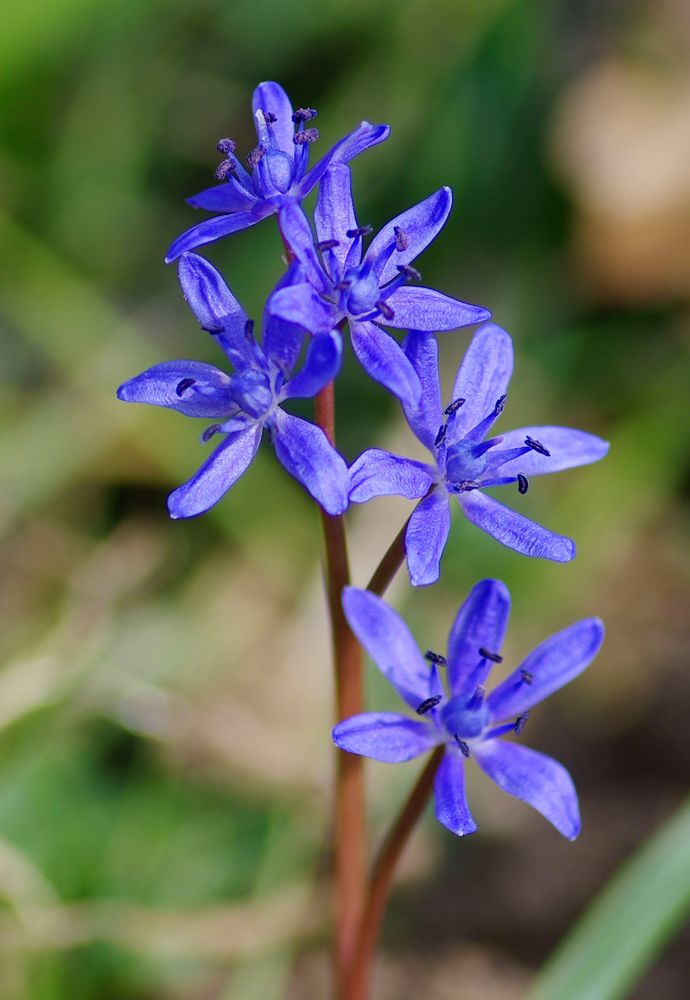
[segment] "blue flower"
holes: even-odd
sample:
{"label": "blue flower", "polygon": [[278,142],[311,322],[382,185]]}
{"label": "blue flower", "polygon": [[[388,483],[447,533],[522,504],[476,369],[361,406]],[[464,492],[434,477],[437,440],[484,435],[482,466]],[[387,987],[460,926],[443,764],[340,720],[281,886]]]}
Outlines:
{"label": "blue flower", "polygon": [[466,518],[505,545],[525,555],[561,562],[571,561],[575,554],[574,541],[552,532],[486,495],[483,489],[517,482],[519,494],[526,493],[531,477],[591,463],[606,456],[608,443],[593,435],[578,430],[554,426],[527,427],[486,438],[504,408],[513,362],[511,336],[492,323],[477,331],[457,374],[450,404],[442,410],[438,369],[438,348],[434,335],[411,331],[403,347],[424,388],[418,407],[403,402],[404,412],[415,435],[433,454],[431,465],[375,449],[365,451],[352,465],[350,502],[364,502],[378,495],[396,494],[420,501],[409,520],[405,542],[408,566],[413,585],[427,585],[438,580],[440,559],[449,534],[451,498],[456,498]]}
{"label": "blue flower", "polygon": [[373,125],[365,121],[356,129],[333,146],[317,164],[307,171],[310,144],[318,138],[318,130],[312,126],[305,127],[317,114],[313,108],[301,108],[294,112],[286,93],[276,82],[264,82],[257,87],[253,96],[253,111],[258,144],[247,157],[248,173],[235,155],[235,143],[228,138],[218,142],[218,150],[227,156],[216,172],[221,183],[189,199],[190,205],[219,214],[191,228],[175,240],[169,249],[166,261],[171,262],[184,252],[212,242],[256,224],[265,218],[306,197],[322,177],[329,164],[335,161],[347,162],[368,148],[385,140],[391,131],[387,125]]}
{"label": "blue flower", "polygon": [[488,320],[489,310],[448,297],[433,289],[408,284],[421,276],[409,265],[431,243],[446,222],[453,201],[450,188],[443,188],[383,226],[362,256],[362,238],[371,228],[358,225],[352,200],[350,170],[343,162],[330,165],[321,183],[314,217],[318,241],[315,248],[309,222],[298,204],[287,206],[280,219],[283,237],[304,269],[305,279],[276,292],[269,300],[268,310],[313,332],[330,330],[347,318],[354,352],[367,373],[401,399],[414,406],[419,403],[422,389],[417,372],[396,341],[381,329],[381,325],[403,329],[446,331]]}
{"label": "blue flower", "polygon": [[[383,674],[417,715],[416,720],[392,712],[359,714],[339,723],[333,731],[334,744],[346,751],[389,763],[408,761],[440,745],[446,749],[435,778],[435,817],[458,837],[477,830],[464,795],[464,759],[472,758],[501,789],[533,806],[567,838],[573,840],[581,830],[577,796],[570,775],[561,764],[542,754],[502,737],[522,733],[529,710],[579,675],[595,657],[604,638],[603,622],[596,618],[583,619],[545,640],[528,655],[516,669],[487,695],[485,684],[494,663],[501,662],[500,650],[509,619],[510,597],[504,583],[486,579],[475,586],[457,614],[449,635],[447,657],[429,652],[423,657],[402,618],[377,596],[356,588],[345,588],[342,605],[351,628]],[[446,685],[440,678],[445,669]]]}
{"label": "blue flower", "polygon": [[[280,461],[330,515],[342,513],[347,506],[348,472],[342,457],[332,448],[320,427],[284,411],[281,404],[288,399],[312,397],[337,374],[341,359],[341,344],[338,335],[325,334],[312,338],[303,367],[292,375],[302,344],[304,334],[265,314],[262,347],[254,340],[253,325],[217,271],[203,258],[194,254],[184,254],[179,262],[179,277],[183,292],[202,328],[214,336],[236,370],[231,376],[207,363],[185,360],[157,364],[120,386],[117,393],[120,400],[152,404],[176,410],[186,415],[214,420],[201,435],[203,443],[220,434],[224,440],[189,481],[174,491],[167,501],[172,518],[185,518],[199,515],[214,505],[248,468],[257,451],[264,429],[268,433]],[[289,271],[282,280],[291,280]]]}

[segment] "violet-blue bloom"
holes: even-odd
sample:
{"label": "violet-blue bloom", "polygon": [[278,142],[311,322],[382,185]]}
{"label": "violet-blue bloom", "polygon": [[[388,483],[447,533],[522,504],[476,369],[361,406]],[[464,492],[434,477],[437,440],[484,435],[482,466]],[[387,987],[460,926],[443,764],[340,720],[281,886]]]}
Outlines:
{"label": "violet-blue bloom", "polygon": [[438,346],[432,333],[411,332],[402,346],[420,379],[423,391],[417,408],[402,402],[408,423],[420,442],[432,452],[433,463],[421,462],[376,449],[366,450],[352,465],[350,502],[363,502],[380,495],[394,494],[421,500],[410,517],[405,540],[408,568],[413,585],[429,585],[438,579],[440,561],[450,528],[452,498],[456,498],[466,518],[502,543],[523,554],[564,563],[575,556],[574,541],[550,531],[485,494],[484,488],[516,483],[520,494],[526,493],[531,477],[591,463],[604,457],[610,447],[603,439],[579,430],[555,426],[530,426],[491,437],[486,437],[504,409],[513,362],[512,338],[495,324],[487,324],[476,333],[458,371],[450,404],[442,410],[438,369]]}
{"label": "violet-blue bloom", "polygon": [[384,225],[362,256],[362,237],[371,230],[358,224],[352,200],[350,169],[342,162],[332,164],[323,176],[315,211],[317,239],[316,248],[308,220],[298,204],[288,205],[280,217],[283,237],[304,269],[304,280],[274,292],[267,305],[270,311],[313,332],[331,330],[347,318],[354,352],[367,373],[401,399],[416,407],[419,403],[422,389],[417,372],[400,346],[381,326],[403,329],[445,331],[485,321],[490,315],[488,310],[452,298],[432,289],[409,284],[420,277],[410,263],[430,244],[444,226],[452,205],[452,193],[446,186]]}
{"label": "violet-blue bloom", "polygon": [[534,807],[567,838],[573,840],[581,830],[577,795],[568,771],[555,760],[503,737],[522,734],[530,709],[579,675],[595,657],[605,636],[602,622],[597,618],[584,619],[549,637],[532,651],[510,675],[487,694],[485,685],[494,663],[502,661],[500,650],[509,619],[510,595],[501,581],[485,580],[475,586],[457,614],[449,634],[447,658],[429,651],[424,658],[403,619],[380,598],[365,590],[345,588],[342,605],[351,628],[381,671],[417,715],[416,719],[392,712],[359,714],[340,722],[333,730],[334,743],[343,750],[389,763],[411,760],[439,745],[446,749],[435,778],[435,818],[459,837],[477,830],[464,792],[464,761],[471,757],[501,789]]}
{"label": "violet-blue bloom", "polygon": [[341,357],[341,341],[336,334],[322,334],[312,339],[302,368],[292,374],[305,336],[265,313],[262,347],[254,339],[252,324],[218,272],[202,257],[189,253],[182,256],[178,267],[183,294],[203,329],[213,335],[236,370],[232,376],[206,363],[186,360],[157,364],[120,386],[117,397],[128,402],[140,402],[174,409],[184,414],[214,420],[201,435],[203,443],[220,434],[224,438],[195,475],[171,494],[167,504],[172,518],[193,517],[211,508],[248,468],[257,451],[264,429],[269,435],[279,460],[329,514],[340,514],[346,509],[349,478],[344,460],[332,447],[320,427],[284,411],[280,405],[287,399],[312,397],[338,373]]}
{"label": "violet-blue bloom", "polygon": [[390,126],[363,121],[359,127],[339,141],[308,171],[309,145],[318,138],[318,131],[311,123],[318,113],[310,108],[293,109],[285,90],[276,82],[264,82],[257,87],[253,96],[253,111],[258,144],[247,156],[247,172],[235,154],[235,143],[229,139],[220,140],[218,148],[226,157],[216,172],[221,183],[205,190],[187,200],[193,206],[219,214],[189,229],[173,242],[165,260],[170,263],[183,253],[247,228],[305,198],[319,181],[331,162],[347,162],[368,148],[386,140]]}

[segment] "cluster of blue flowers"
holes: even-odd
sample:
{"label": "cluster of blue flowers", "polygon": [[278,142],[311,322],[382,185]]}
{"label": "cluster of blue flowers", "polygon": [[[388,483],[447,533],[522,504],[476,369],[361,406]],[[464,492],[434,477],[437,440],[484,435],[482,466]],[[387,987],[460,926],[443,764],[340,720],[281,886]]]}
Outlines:
{"label": "cluster of blue flowers", "polygon": [[[405,546],[410,580],[416,587],[438,581],[454,498],[467,519],[505,545],[525,555],[566,563],[576,555],[574,541],[537,524],[484,491],[515,483],[518,497],[525,494],[533,477],[597,461],[607,453],[608,443],[583,431],[555,426],[532,426],[492,435],[505,407],[513,362],[512,337],[489,320],[489,311],[420,285],[413,262],[441,231],[451,210],[452,194],[446,186],[385,224],[364,249],[371,227],[360,225],[353,205],[349,160],[389,137],[389,127],[363,122],[308,170],[309,147],[318,137],[314,108],[293,109],[282,87],[270,81],[257,87],[252,103],[258,143],[241,164],[231,138],[217,143],[224,158],[215,172],[219,183],[188,200],[192,205],[215,214],[182,234],[171,246],[166,261],[176,261],[183,294],[202,329],[216,340],[234,370],[231,374],[204,362],[181,360],[158,364],[119,386],[119,399],[166,407],[210,422],[201,433],[201,442],[220,441],[195,475],[171,494],[167,503],[172,518],[190,518],[210,509],[249,468],[265,430],[279,460],[330,516],[381,495],[396,494],[417,502],[407,524]],[[560,764],[503,737],[521,733],[530,708],[579,674],[593,659],[604,637],[599,619],[584,619],[546,640],[487,696],[485,685],[491,667],[498,662],[509,611],[509,596],[502,582],[486,580],[476,585],[459,611],[451,629],[447,655],[420,652],[401,618],[375,594],[347,587],[342,599],[349,626],[417,717],[371,712],[341,721],[332,733],[337,747],[388,762],[408,760],[436,746],[446,747],[435,785],[437,819],[459,836],[475,830],[464,794],[464,761],[470,756],[502,789],[534,806],[569,839],[580,831],[577,798],[570,776]],[[314,397],[337,376],[342,360],[342,333],[347,326],[355,355],[366,373],[398,398],[412,432],[431,455],[426,462],[370,448],[349,467],[319,427],[282,407],[290,399]],[[287,271],[267,299],[260,335],[218,271],[195,249],[252,226],[275,213],[289,260]],[[436,334],[481,323],[457,373],[450,402],[441,401]],[[300,203],[318,185],[313,221],[307,217]],[[406,331],[401,344],[389,330]]]}

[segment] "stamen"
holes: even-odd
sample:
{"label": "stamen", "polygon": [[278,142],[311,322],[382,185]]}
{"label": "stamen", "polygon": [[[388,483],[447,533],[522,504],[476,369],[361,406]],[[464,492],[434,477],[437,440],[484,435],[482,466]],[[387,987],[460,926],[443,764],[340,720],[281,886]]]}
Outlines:
{"label": "stamen", "polygon": [[346,235],[348,239],[354,239],[361,236],[365,236],[369,235],[372,231],[373,227],[370,225],[363,226],[346,230]]}
{"label": "stamen", "polygon": [[529,486],[529,481],[527,477],[523,474],[518,473],[517,476],[518,490],[521,495],[523,495],[527,493]]}
{"label": "stamen", "polygon": [[528,685],[532,684],[534,680],[534,675],[526,670],[522,669],[520,672],[521,678],[523,682]]}
{"label": "stamen", "polygon": [[465,758],[470,758],[470,750],[468,745],[465,741],[460,738],[458,734],[454,734],[454,738],[460,749],[462,753]]}
{"label": "stamen", "polygon": [[319,130],[315,128],[309,128],[296,133],[293,137],[293,143],[298,146],[311,143],[315,141],[319,138]]}
{"label": "stamen", "polygon": [[316,248],[321,252],[331,250],[340,245],[339,241],[335,239],[330,239],[321,241],[316,244]]}
{"label": "stamen", "polygon": [[391,321],[394,319],[395,315],[394,311],[387,303],[382,300],[376,301],[376,307],[383,317],[385,319]]}
{"label": "stamen", "polygon": [[442,700],[442,696],[433,696],[424,700],[416,709],[416,713],[420,715],[424,715],[434,708]]}
{"label": "stamen", "polygon": [[447,662],[446,658],[442,655],[431,650],[427,650],[425,654],[425,658],[435,665],[445,666]]}
{"label": "stamen", "polygon": [[245,336],[247,340],[253,343],[254,341],[254,320],[248,318],[245,323],[244,332]]}
{"label": "stamen", "polygon": [[408,249],[409,245],[409,241],[407,235],[403,229],[398,226],[394,226],[395,242],[395,247],[398,252],[402,252]]}
{"label": "stamen", "polygon": [[251,171],[256,167],[266,152],[266,148],[261,144],[259,144],[249,153],[246,159],[247,166]]}
{"label": "stamen", "polygon": [[344,280],[339,282],[334,285],[335,290],[342,291],[348,291],[351,286],[351,281]]}
{"label": "stamen", "polygon": [[409,265],[396,265],[399,272],[408,280],[413,280],[417,281],[421,280],[421,275],[419,271]]}
{"label": "stamen", "polygon": [[236,144],[235,141],[229,138],[221,138],[216,145],[217,150],[227,156],[233,154],[236,148]]}
{"label": "stamen", "polygon": [[262,113],[263,113],[264,119],[268,124],[274,124],[277,120],[277,116],[273,113],[269,111],[264,109]]}
{"label": "stamen", "polygon": [[446,436],[447,428],[447,424],[443,422],[439,427],[436,437],[434,441],[434,447],[440,447],[444,440]]}
{"label": "stamen", "polygon": [[227,179],[228,175],[236,171],[236,164],[234,160],[226,159],[217,166],[215,170],[215,176],[219,181],[223,181]]}
{"label": "stamen", "polygon": [[317,116],[317,111],[312,108],[298,108],[292,115],[292,121],[297,124],[311,120]]}
{"label": "stamen", "polygon": [[525,437],[525,445],[534,451],[546,457],[550,457],[550,453],[541,442],[529,436]]}
{"label": "stamen", "polygon": [[480,488],[480,484],[476,481],[470,480],[466,480],[453,484],[453,490],[460,493],[465,492],[469,492]]}
{"label": "stamen", "polygon": [[514,732],[518,735],[522,733],[524,729],[529,716],[529,712],[525,712],[516,718],[513,728],[514,728]]}
{"label": "stamen", "polygon": [[503,663],[503,658],[500,654],[492,652],[488,650],[484,647],[480,647],[479,652],[480,656],[491,661],[495,663]]}
{"label": "stamen", "polygon": [[176,393],[178,397],[182,397],[185,391],[186,391],[194,385],[196,381],[193,377],[186,377],[179,382],[176,387]]}
{"label": "stamen", "polygon": [[498,415],[503,412],[505,407],[505,403],[507,398],[507,394],[502,394],[497,400],[495,404],[494,411],[495,414]]}
{"label": "stamen", "polygon": [[214,436],[222,430],[221,424],[217,423],[210,425],[202,432],[200,436],[202,443],[206,443]]}
{"label": "stamen", "polygon": [[447,415],[451,415],[457,412],[465,403],[467,399],[459,397],[454,400],[445,408],[444,413]]}

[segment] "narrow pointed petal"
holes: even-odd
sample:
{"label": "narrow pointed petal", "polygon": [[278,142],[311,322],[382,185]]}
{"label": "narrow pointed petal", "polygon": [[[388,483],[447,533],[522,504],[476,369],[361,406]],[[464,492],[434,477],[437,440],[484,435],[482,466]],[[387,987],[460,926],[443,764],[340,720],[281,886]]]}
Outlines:
{"label": "narrow pointed petal", "polygon": [[604,627],[602,621],[596,617],[582,620],[551,636],[532,651],[518,668],[491,692],[487,700],[494,721],[499,722],[522,714],[574,679],[586,669],[598,653],[604,638]]}
{"label": "narrow pointed petal", "polygon": [[269,313],[315,335],[319,333],[327,333],[335,327],[339,315],[336,308],[323,300],[317,293],[311,284],[307,281],[283,287],[272,294],[267,305]]}
{"label": "narrow pointed petal", "polygon": [[542,444],[551,455],[545,456],[536,451],[531,451],[500,466],[501,475],[515,475],[519,472],[529,477],[555,472],[596,462],[604,457],[609,449],[609,443],[594,435],[575,429],[553,426],[533,426],[510,431],[502,435],[501,450],[523,446],[527,435]]}
{"label": "narrow pointed petal", "polygon": [[285,388],[286,398],[310,398],[317,394],[324,386],[335,378],[339,371],[342,357],[342,339],[338,331],[316,335],[311,341],[303,367],[294,378],[289,381]]}
{"label": "narrow pointed petal", "polygon": [[298,187],[297,193],[300,198],[305,198],[322,177],[330,164],[334,162],[341,162],[346,163],[367,149],[386,140],[390,132],[390,127],[382,124],[372,124],[364,120],[358,128],[338,142],[331,150],[306,173]]}
{"label": "narrow pointed petal", "polygon": [[415,709],[426,699],[429,685],[429,666],[420,652],[407,626],[400,616],[381,599],[368,591],[353,587],[346,587],[343,592],[342,602],[346,617],[354,633],[384,675],[410,707]]}
{"label": "narrow pointed petal", "polygon": [[433,472],[426,464],[399,456],[379,449],[369,449],[360,455],[351,467],[350,472],[351,487],[350,492],[350,501],[361,503],[381,495],[400,495],[412,500],[425,496],[433,482]]}
{"label": "narrow pointed petal", "polygon": [[327,513],[334,515],[343,513],[348,503],[349,476],[346,464],[338,452],[331,446],[321,428],[309,422],[280,410],[276,416],[273,437],[277,457],[290,474],[298,480]]}
{"label": "narrow pointed petal", "polygon": [[261,213],[255,212],[238,212],[233,214],[214,217],[196,225],[185,232],[172,243],[165,258],[166,264],[174,261],[183,253],[214,242],[227,236],[255,225],[275,210],[271,205],[263,205]]}
{"label": "narrow pointed petal", "polygon": [[454,694],[471,693],[482,680],[476,675],[480,665],[487,662],[478,650],[483,649],[496,654],[500,654],[510,614],[510,593],[502,581],[487,579],[475,585],[457,613],[449,634],[447,671],[450,690]]}
{"label": "narrow pointed petal", "polygon": [[354,322],[350,323],[351,341],[356,357],[369,376],[381,384],[400,399],[413,407],[418,406],[421,396],[421,383],[410,361],[396,341],[372,322]]}
{"label": "narrow pointed petal", "polygon": [[211,365],[195,361],[181,360],[161,363],[150,368],[124,383],[117,389],[117,396],[121,401],[143,403],[173,409],[188,416],[210,418],[227,417],[235,409],[230,390],[231,381],[228,375]]}
{"label": "narrow pointed petal", "polygon": [[299,204],[290,202],[279,208],[278,218],[281,234],[284,241],[298,262],[302,265],[306,278],[317,291],[322,293],[328,290],[330,286],[319,260],[314,245],[314,239],[309,221]]}
{"label": "narrow pointed petal", "polygon": [[403,402],[403,409],[408,423],[418,439],[432,450],[442,421],[438,355],[438,347],[436,339],[431,333],[412,330],[403,343],[403,350],[418,376],[422,389],[421,397],[416,408]]}
{"label": "narrow pointed petal", "polygon": [[270,313],[271,298],[277,291],[297,283],[304,283],[303,267],[295,260],[281,277],[264,308],[262,320],[262,343],[264,354],[282,370],[288,374],[292,371],[299,357],[304,342],[305,334],[304,328]]}
{"label": "narrow pointed petal", "polygon": [[449,439],[454,442],[464,436],[492,411],[498,399],[506,393],[512,372],[513,362],[512,340],[509,334],[494,324],[488,324],[476,332],[458,371],[452,394],[452,399],[463,398],[466,402],[457,412],[449,429]]}
{"label": "narrow pointed petal", "polygon": [[[346,235],[348,231],[357,230],[358,224],[351,194],[351,175],[349,167],[343,163],[335,162],[329,167],[322,178],[314,214],[317,237],[319,241],[338,240],[338,245],[326,252],[326,260],[332,254],[338,264],[334,270],[343,274],[347,261],[349,266],[356,266],[361,261],[361,236],[352,239]],[[337,281],[340,274],[331,272],[331,277]]]}
{"label": "narrow pointed petal", "polygon": [[345,751],[386,763],[396,763],[412,760],[436,745],[437,735],[434,727],[427,722],[411,720],[397,713],[364,713],[347,719],[335,726],[333,730],[333,739],[336,746]]}
{"label": "narrow pointed petal", "polygon": [[451,517],[449,500],[446,492],[438,489],[421,501],[411,515],[405,537],[405,543],[410,580],[413,586],[425,586],[436,582],[440,574],[440,562],[447,540],[450,528]]}
{"label": "narrow pointed petal", "polygon": [[436,773],[434,784],[435,806],[435,817],[444,826],[457,836],[463,836],[475,832],[477,828],[468,807],[465,794],[464,763],[460,753],[449,746]]}
{"label": "narrow pointed petal", "polygon": [[557,562],[569,562],[575,557],[575,544],[571,539],[552,532],[535,522],[506,507],[493,498],[476,490],[469,493],[460,494],[458,498],[463,511],[470,521],[508,547],[527,556],[547,559]]}
{"label": "narrow pointed petal", "polygon": [[484,772],[504,791],[530,805],[539,812],[567,839],[574,840],[580,832],[580,818],[577,794],[569,773],[560,763],[545,755],[523,746],[498,740],[490,740],[473,747],[475,759]]}
{"label": "narrow pointed petal", "polygon": [[[393,219],[382,228],[370,245],[364,259],[372,262],[380,284],[384,285],[398,275],[397,265],[409,264],[429,245],[438,234],[448,218],[452,205],[452,193],[450,187],[443,187],[424,200]],[[396,243],[396,227],[404,234],[407,246],[402,251],[395,250],[389,255],[390,246]]]}
{"label": "narrow pointed petal", "polygon": [[250,213],[259,200],[246,192],[232,177],[220,184],[210,187],[187,199],[187,203],[196,208],[217,213],[235,213],[239,212]]}
{"label": "narrow pointed petal", "polygon": [[294,126],[292,119],[293,109],[290,101],[284,89],[277,83],[269,81],[260,83],[254,92],[252,103],[253,114],[256,114],[257,110],[274,115],[276,120],[270,126],[277,146],[292,159],[295,147],[293,142]]}
{"label": "narrow pointed petal", "polygon": [[386,298],[386,303],[393,311],[393,318],[385,321],[388,326],[405,330],[413,329],[425,331],[448,331],[466,326],[484,322],[490,318],[491,314],[487,309],[455,299],[433,289],[412,285],[399,288]]}
{"label": "narrow pointed petal", "polygon": [[168,499],[168,507],[171,517],[176,519],[193,517],[203,513],[215,505],[242,475],[246,471],[255,455],[261,439],[261,427],[252,423],[250,426],[231,432],[190,480],[171,493]]}

